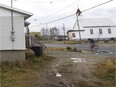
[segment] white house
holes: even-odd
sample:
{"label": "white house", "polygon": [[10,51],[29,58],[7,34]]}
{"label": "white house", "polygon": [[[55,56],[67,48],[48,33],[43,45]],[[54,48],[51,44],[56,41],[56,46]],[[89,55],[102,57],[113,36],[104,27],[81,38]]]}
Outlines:
{"label": "white house", "polygon": [[25,41],[24,25],[25,20],[31,16],[32,16],[32,13],[28,12],[18,9],[14,8],[1,4],[0,5],[0,61],[10,61],[21,60],[21,61],[25,60],[25,48],[26,50]]}
{"label": "white house", "polygon": [[71,40],[79,40],[81,38],[83,40],[91,38],[98,39],[104,39],[108,38],[106,39],[112,38],[116,38],[116,26],[110,19],[106,18],[79,18],[79,28],[81,29],[78,29],[78,27],[77,23],[75,23],[74,28],[73,30],[70,30],[66,33],[68,34],[68,38]]}

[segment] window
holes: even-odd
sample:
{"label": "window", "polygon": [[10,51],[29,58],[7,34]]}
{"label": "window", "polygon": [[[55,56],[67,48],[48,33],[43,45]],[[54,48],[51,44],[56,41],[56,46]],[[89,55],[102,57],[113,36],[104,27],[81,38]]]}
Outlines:
{"label": "window", "polygon": [[73,34],[72,32],[72,37],[76,37],[74,32]]}
{"label": "window", "polygon": [[90,34],[93,34],[93,29],[90,29]]}
{"label": "window", "polygon": [[108,34],[111,34],[111,30],[112,29],[108,28]]}
{"label": "window", "polygon": [[99,29],[99,34],[103,34],[102,29]]}

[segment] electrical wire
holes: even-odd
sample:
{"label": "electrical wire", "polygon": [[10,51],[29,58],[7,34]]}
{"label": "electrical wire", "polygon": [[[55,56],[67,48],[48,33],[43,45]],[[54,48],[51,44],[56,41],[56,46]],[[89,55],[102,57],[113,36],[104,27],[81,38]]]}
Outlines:
{"label": "electrical wire", "polygon": [[64,8],[52,13],[47,16],[42,18],[43,19],[38,19],[41,20],[42,20],[46,18],[51,17],[53,15],[58,13],[62,11],[75,4],[78,4],[76,3],[80,1],[78,0],[65,7]]}
{"label": "electrical wire", "polygon": [[107,1],[98,5],[92,7],[82,11],[83,12],[85,12],[92,9],[100,6],[110,2],[114,0],[110,0],[108,1]]}
{"label": "electrical wire", "polygon": [[[41,24],[42,25],[29,26],[32,27],[41,26],[47,24],[55,22],[61,20],[74,16],[76,14],[72,14],[70,15],[65,17],[55,20]],[[110,2],[114,0],[111,0],[100,4],[87,9],[80,12],[85,12],[92,9],[100,6]],[[75,23],[74,26],[76,23],[75,21]],[[77,21],[77,20],[76,19],[76,21]]]}
{"label": "electrical wire", "polygon": [[66,0],[61,0],[49,1],[20,1],[16,0],[19,2],[23,2],[30,3],[37,3],[35,4],[42,3],[54,3],[68,1]]}
{"label": "electrical wire", "polygon": [[[76,3],[80,1],[78,0],[76,0],[76,1],[65,7],[64,8],[54,12],[45,17],[44,17],[41,19],[38,20],[43,20],[44,19],[52,16],[53,15],[58,13],[62,11],[75,4],[78,4]],[[58,0],[54,1],[51,2],[59,2],[68,1],[66,0]],[[49,3],[47,2],[31,2],[34,3]]]}
{"label": "electrical wire", "polygon": [[[107,1],[98,5],[92,7],[85,10],[81,11],[82,13],[92,9],[100,6],[110,2],[114,0],[110,0],[108,1]],[[74,26],[73,25],[73,29],[75,25],[76,25],[77,21],[76,19]]]}
{"label": "electrical wire", "polygon": [[61,18],[48,22],[38,25],[30,26],[31,27],[41,26],[47,24],[52,23],[58,21],[71,17],[75,15],[76,14],[71,14],[71,15]]}

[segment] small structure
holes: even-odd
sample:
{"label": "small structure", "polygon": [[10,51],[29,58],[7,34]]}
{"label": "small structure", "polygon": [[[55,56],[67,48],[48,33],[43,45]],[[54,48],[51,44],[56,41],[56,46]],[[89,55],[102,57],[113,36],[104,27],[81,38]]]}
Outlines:
{"label": "small structure", "polygon": [[24,28],[25,24],[24,24],[26,19],[30,17],[31,15],[32,17],[32,13],[28,12],[18,9],[11,7],[1,4],[0,5],[0,62],[7,61],[14,61],[18,60],[23,61],[25,60],[25,48],[26,50],[25,41],[25,37]]}
{"label": "small structure", "polygon": [[[83,40],[85,40],[90,38],[99,39],[105,39],[116,38],[116,26],[110,19],[106,18],[80,18],[79,20],[79,24],[80,30],[78,29],[77,24],[74,25],[74,29],[73,30],[69,30],[67,33],[69,40],[79,40],[81,36],[82,41]],[[80,37],[79,34],[79,30],[80,32]]]}

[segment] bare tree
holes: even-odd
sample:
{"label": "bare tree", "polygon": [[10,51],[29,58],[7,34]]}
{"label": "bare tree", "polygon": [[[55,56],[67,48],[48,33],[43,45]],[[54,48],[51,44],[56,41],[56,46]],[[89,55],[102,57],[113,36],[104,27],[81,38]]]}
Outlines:
{"label": "bare tree", "polygon": [[46,34],[46,29],[43,27],[41,30],[41,33],[44,37]]}
{"label": "bare tree", "polygon": [[46,29],[46,35],[51,35],[49,33],[49,29]]}
{"label": "bare tree", "polygon": [[53,36],[58,36],[59,34],[60,33],[58,28],[54,27],[52,28],[50,28],[50,35]]}

